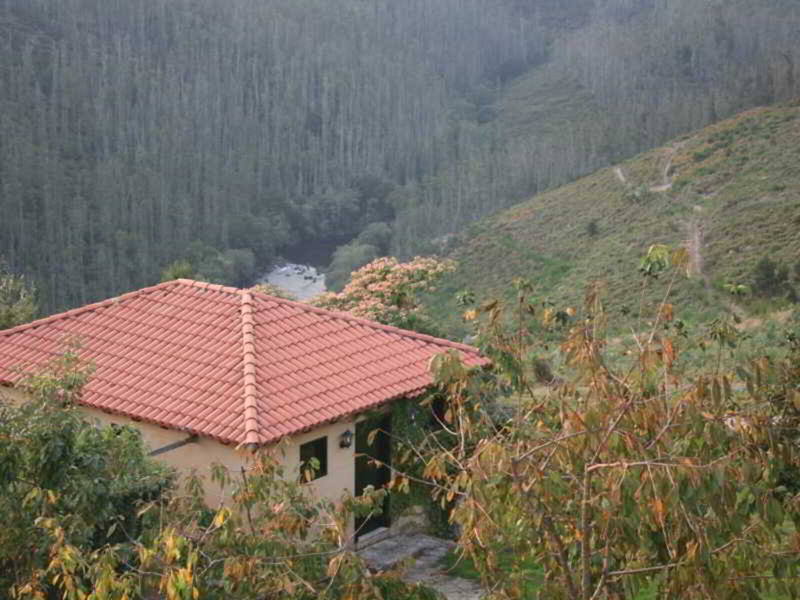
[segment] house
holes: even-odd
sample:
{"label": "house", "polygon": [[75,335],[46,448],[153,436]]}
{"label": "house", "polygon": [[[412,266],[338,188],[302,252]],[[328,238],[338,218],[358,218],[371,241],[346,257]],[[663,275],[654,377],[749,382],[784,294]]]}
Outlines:
{"label": "house", "polygon": [[[287,439],[291,442],[283,457],[286,473],[298,473],[301,462],[315,456],[322,465],[311,485],[322,495],[337,500],[345,489],[358,494],[366,484],[377,482],[374,469],[357,468],[357,453],[370,453],[389,463],[391,457],[386,442],[366,447],[364,427],[360,425],[365,412],[390,405],[394,400],[419,396],[432,384],[427,365],[434,355],[456,349],[469,365],[484,363],[474,348],[256,292],[187,280],[177,279],[0,332],[0,393],[20,398],[13,385],[21,376],[18,368],[31,372],[64,350],[67,339],[79,339],[81,357],[92,360],[97,368],[81,397],[81,410],[100,423],[135,424],[156,457],[184,472],[193,469],[208,476],[211,463],[220,463],[237,473],[246,460],[241,448],[267,446]],[[210,483],[206,489],[207,502],[213,506],[225,500]]]}

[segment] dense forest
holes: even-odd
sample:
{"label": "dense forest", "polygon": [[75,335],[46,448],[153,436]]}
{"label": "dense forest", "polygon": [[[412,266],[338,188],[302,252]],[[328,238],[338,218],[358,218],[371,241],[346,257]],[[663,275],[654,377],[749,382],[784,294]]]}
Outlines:
{"label": "dense forest", "polygon": [[188,261],[197,276],[244,286],[290,245],[325,240],[347,243],[372,225],[385,223],[380,244],[362,236],[341,251],[347,267],[388,251],[401,256],[436,250],[437,242],[480,217],[740,109],[789,97],[798,92],[800,8],[790,1],[699,3],[693,0],[585,0],[567,3],[556,0],[227,0],[0,0],[0,254],[15,272],[23,272],[37,283],[44,312],[67,308],[158,281],[163,269],[178,259]]}
{"label": "dense forest", "polygon": [[800,24],[800,4],[772,0],[711,2],[691,0],[598,0],[591,3],[586,22],[579,21],[575,12],[570,17],[577,27],[553,31],[545,62],[534,66],[503,88],[495,88],[486,109],[491,120],[483,125],[461,121],[457,126],[460,135],[473,137],[449,167],[407,189],[395,229],[396,250],[408,255],[422,248],[436,251],[442,244],[419,245],[463,229],[471,221],[548,189],[562,184],[748,108],[796,97],[800,91],[800,45],[796,42]]}

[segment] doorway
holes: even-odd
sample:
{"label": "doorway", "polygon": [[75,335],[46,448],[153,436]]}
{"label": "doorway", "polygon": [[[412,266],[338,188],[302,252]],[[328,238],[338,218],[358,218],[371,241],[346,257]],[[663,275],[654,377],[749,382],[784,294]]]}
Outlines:
{"label": "doorway", "polygon": [[[387,415],[356,423],[355,448],[355,495],[360,497],[366,487],[372,485],[376,490],[384,487],[390,480],[391,443],[390,439],[391,427],[391,416]],[[381,514],[367,517],[357,517],[355,521],[356,539],[379,528],[384,527],[388,528],[390,524],[389,507],[389,495],[384,498]],[[374,430],[378,430],[371,445],[367,443],[369,435]],[[374,465],[370,460],[376,460],[380,462],[381,466]]]}

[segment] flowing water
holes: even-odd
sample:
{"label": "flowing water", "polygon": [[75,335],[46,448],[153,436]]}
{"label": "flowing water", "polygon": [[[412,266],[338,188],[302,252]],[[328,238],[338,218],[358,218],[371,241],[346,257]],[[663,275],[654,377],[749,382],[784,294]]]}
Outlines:
{"label": "flowing water", "polygon": [[322,271],[330,264],[334,252],[337,247],[350,241],[350,237],[333,236],[326,238],[307,240],[282,249],[281,253],[285,258],[270,271],[263,274],[257,281],[275,285],[289,292],[298,300],[303,301],[308,300],[326,291],[325,276]]}
{"label": "flowing water", "polygon": [[273,284],[292,294],[298,300],[303,301],[308,300],[326,291],[325,275],[312,266],[293,263],[286,263],[276,267],[260,278],[258,282]]}

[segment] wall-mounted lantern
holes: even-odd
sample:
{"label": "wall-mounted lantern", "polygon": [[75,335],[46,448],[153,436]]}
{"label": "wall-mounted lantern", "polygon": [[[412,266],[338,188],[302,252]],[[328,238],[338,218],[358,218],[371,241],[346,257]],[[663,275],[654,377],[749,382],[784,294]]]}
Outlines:
{"label": "wall-mounted lantern", "polygon": [[340,436],[340,448],[347,448],[351,447],[353,440],[353,433],[347,428]]}

